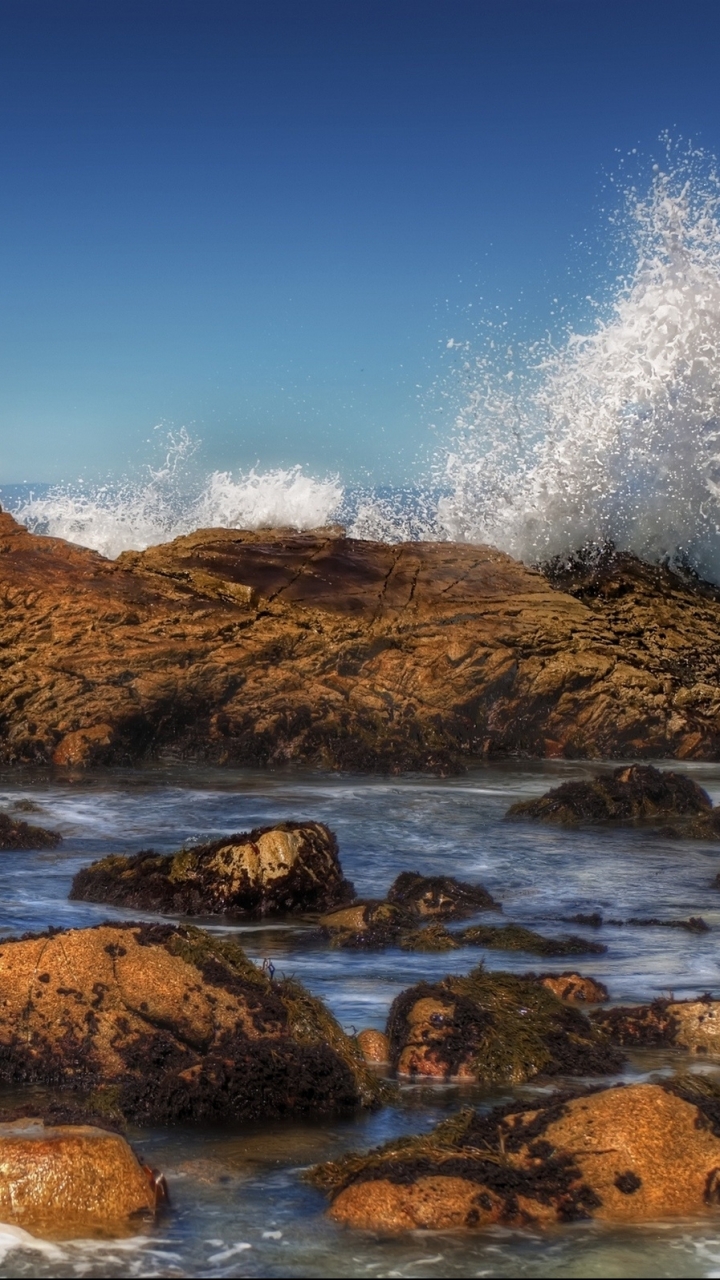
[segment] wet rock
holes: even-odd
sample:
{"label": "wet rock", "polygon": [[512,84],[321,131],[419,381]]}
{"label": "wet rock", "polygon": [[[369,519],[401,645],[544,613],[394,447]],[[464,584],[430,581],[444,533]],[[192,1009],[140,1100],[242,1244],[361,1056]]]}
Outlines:
{"label": "wet rock", "polygon": [[343,878],[335,836],[324,824],[287,822],[201,844],[166,857],[147,850],[131,857],[109,856],[81,870],[74,878],[70,894],[71,899],[114,904],[146,910],[190,915],[220,913],[259,916],[275,913],[324,911],[353,897],[353,886]]}
{"label": "wet rock", "polygon": [[454,935],[462,945],[510,951],[524,951],[546,956],[603,954],[608,950],[605,946],[574,935],[551,938],[546,937],[517,924],[510,924],[503,926],[491,926],[477,925],[469,927]]}
{"label": "wet rock", "polygon": [[690,917],[686,919],[678,919],[644,918],[632,917],[624,922],[608,922],[615,924],[625,924],[638,927],[664,927],[682,929],[694,933],[704,933],[709,931],[710,927],[702,917]]}
{"label": "wet rock", "polygon": [[26,1118],[9,1123],[0,1123],[0,1220],[45,1234],[66,1237],[97,1229],[127,1231],[131,1220],[154,1215],[165,1196],[163,1180],[140,1164],[122,1136],[91,1126],[47,1126],[38,1118]]}
{"label": "wet rock", "polygon": [[14,819],[5,813],[0,813],[0,851],[33,850],[58,847],[62,838],[59,834],[44,828],[29,824],[25,821]]}
{"label": "wet rock", "polygon": [[461,945],[456,936],[452,934],[440,923],[436,921],[422,928],[403,933],[400,937],[400,945],[403,950],[412,951],[441,952],[458,949]]}
{"label": "wet rock", "polygon": [[412,872],[404,872],[397,877],[387,894],[388,901],[393,902],[420,919],[432,919],[439,920],[460,919],[480,911],[501,908],[482,885],[473,885],[448,876],[436,876],[428,877]]}
{"label": "wet rock", "polygon": [[498,1223],[514,1227],[594,1218],[617,1223],[641,1222],[701,1213],[719,1203],[717,1170],[720,1163],[720,1141],[716,1120],[718,1098],[676,1081],[664,1086],[645,1084],[601,1090],[577,1096],[557,1095],[533,1110],[518,1101],[483,1116],[468,1110],[442,1123],[429,1135],[396,1141],[374,1151],[317,1167],[310,1178],[332,1196],[330,1216],[346,1226],[395,1233],[416,1229],[479,1228]]}
{"label": "wet rock", "polygon": [[321,917],[318,923],[334,947],[379,949],[399,942],[402,933],[413,931],[416,923],[415,918],[398,906],[383,900],[368,899],[358,901]]}
{"label": "wet rock", "polygon": [[617,1070],[623,1059],[600,1028],[591,1024],[580,1011],[565,1004],[537,981],[501,972],[488,972],[480,966],[465,977],[450,976],[438,983],[421,983],[404,991],[392,1004],[387,1026],[392,1066],[402,1075],[474,1079],[488,1085],[523,1083],[539,1074],[601,1074]]}
{"label": "wet rock", "polygon": [[357,1034],[357,1041],[366,1063],[376,1065],[386,1065],[390,1059],[390,1051],[388,1037],[383,1033],[374,1029],[366,1029]]}
{"label": "wet rock", "polygon": [[624,555],[548,570],[546,577],[488,546],[441,543],[384,544],[346,538],[338,527],[309,532],[208,529],[112,561],[63,540],[34,536],[3,512],[0,516],[0,642],[5,660],[0,674],[1,762],[55,763],[60,768],[129,763],[170,751],[178,758],[251,765],[303,760],[325,767],[371,770],[457,770],[477,755],[717,759],[720,745],[720,597],[713,589]]}
{"label": "wet rock", "polygon": [[246,1119],[327,1111],[339,1107],[376,1103],[383,1088],[367,1069],[359,1051],[320,1002],[291,979],[275,983],[257,969],[237,946],[189,926],[111,924],[56,932],[0,942],[0,1082],[60,1085],[88,1094],[91,1105],[113,1106],[128,1119],[146,1122]]}
{"label": "wet rock", "polygon": [[608,1000],[608,991],[604,984],[590,977],[582,975],[572,971],[568,971],[561,974],[541,974],[537,980],[547,989],[563,1001],[586,1003],[602,1003]]}
{"label": "wet rock", "polygon": [[596,1011],[591,1015],[593,1020],[613,1042],[623,1046],[643,1048],[675,1046],[697,1054],[720,1055],[720,1002],[706,996],[698,1000],[679,1001],[658,1000],[647,1006],[619,1007]]}
{"label": "wet rock", "polygon": [[[651,765],[634,765],[617,769],[608,775],[601,775],[590,781],[567,782],[536,799],[517,803],[508,810],[508,817],[533,819],[538,821],[567,825],[611,823],[625,825],[662,824],[667,834],[674,834],[697,838],[720,839],[720,809],[714,809],[706,792],[689,777],[670,771],[659,770]],[[672,828],[667,827],[668,819],[672,821]]]}

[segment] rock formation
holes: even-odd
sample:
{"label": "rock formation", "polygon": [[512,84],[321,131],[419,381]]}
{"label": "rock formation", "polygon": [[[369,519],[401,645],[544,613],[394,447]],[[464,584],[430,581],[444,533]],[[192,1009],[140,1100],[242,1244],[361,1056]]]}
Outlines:
{"label": "rock formation", "polygon": [[567,971],[561,974],[545,974],[539,976],[538,981],[560,999],[574,1003],[602,1003],[608,1000],[608,991],[604,984],[588,976],[582,975],[572,971]]}
{"label": "rock formation", "polygon": [[617,1044],[629,1047],[649,1047],[672,1046],[700,1054],[720,1055],[720,1001],[714,1001],[709,995],[697,1000],[676,1001],[662,999],[643,1006],[617,1007],[595,1011],[592,1015],[593,1021]]}
{"label": "rock formation", "polygon": [[292,980],[273,982],[250,963],[240,948],[189,926],[111,924],[53,932],[0,942],[0,1080],[8,1084],[31,1083],[66,1086],[87,1094],[89,1109],[115,1106],[123,1116],[141,1121],[245,1119],[318,1112],[378,1101],[380,1085],[367,1070],[361,1053],[320,1002]]}
{"label": "rock formation", "polygon": [[472,756],[515,753],[533,756],[717,758],[720,742],[720,598],[717,591],[623,555],[545,577],[491,548],[440,543],[386,545],[346,539],[337,528],[313,532],[204,530],[142,553],[126,553],[114,562],[61,540],[33,536],[6,514],[0,516],[0,647],[0,762],[53,762],[60,766],[128,763],[159,755],[251,764],[299,761],[350,769],[458,769]]}
{"label": "rock formation", "polygon": [[631,825],[661,825],[667,833],[696,838],[720,839],[720,808],[714,808],[707,793],[688,776],[646,765],[635,765],[616,769],[611,774],[598,776],[589,781],[569,781],[536,799],[515,803],[508,811],[507,817],[532,819],[548,823],[575,825],[585,823]]}
{"label": "rock formation", "polygon": [[61,842],[61,836],[57,833],[41,827],[30,824],[23,820],[15,819],[5,813],[0,813],[0,851],[31,850],[57,847]]}
{"label": "rock formation", "polygon": [[138,1229],[140,1217],[152,1217],[164,1197],[164,1181],[140,1164],[125,1140],[120,1135],[90,1126],[46,1126],[42,1120],[27,1118],[0,1125],[0,1220],[41,1234],[62,1237],[85,1234],[93,1230],[121,1232]]}
{"label": "rock formation", "polygon": [[329,1215],[346,1226],[393,1233],[419,1229],[480,1228],[497,1223],[520,1226],[593,1218],[618,1223],[655,1221],[672,1216],[698,1214],[720,1205],[718,1174],[720,1166],[720,1102],[717,1089],[689,1079],[671,1081],[666,1085],[642,1084],[544,1100],[534,1109],[519,1101],[483,1116],[467,1110],[439,1125],[434,1132],[418,1138],[400,1139],[366,1155],[352,1155],[312,1170],[311,1179],[333,1196]]}
{"label": "rock formation", "polygon": [[623,1059],[602,1030],[590,1022],[580,1011],[563,1003],[537,980],[500,972],[489,972],[480,967],[465,977],[450,976],[435,984],[423,982],[400,993],[391,1007],[387,1027],[392,1066],[402,1075],[474,1079],[485,1085],[521,1084],[538,1075],[597,1075],[617,1070]]}
{"label": "rock formation", "polygon": [[222,913],[263,917],[275,913],[325,911],[353,897],[353,886],[343,878],[335,836],[324,824],[287,822],[197,845],[166,857],[147,850],[131,857],[109,856],[83,869],[74,877],[70,899],[116,904],[151,911],[190,915]]}
{"label": "rock formation", "polygon": [[412,872],[403,872],[395,880],[388,891],[387,900],[400,906],[420,919],[428,920],[432,919],[439,920],[457,919],[472,915],[479,911],[501,908],[484,887],[463,882],[449,876],[434,876],[428,877]]}

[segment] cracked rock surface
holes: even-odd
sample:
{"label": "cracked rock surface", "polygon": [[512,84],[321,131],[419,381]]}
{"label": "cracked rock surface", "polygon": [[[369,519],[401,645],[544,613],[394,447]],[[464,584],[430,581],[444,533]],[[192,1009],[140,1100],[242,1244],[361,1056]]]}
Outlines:
{"label": "cracked rock surface", "polygon": [[0,762],[51,762],[63,766],[128,763],[159,755],[226,763],[263,764],[293,761],[360,770],[458,769],[474,755],[716,758],[720,744],[720,593],[622,555],[546,577],[490,547],[443,543],[383,544],[347,539],[337,527],[313,532],[203,530],[141,553],[126,552],[115,562],[61,540],[33,536],[6,514],[0,514]]}

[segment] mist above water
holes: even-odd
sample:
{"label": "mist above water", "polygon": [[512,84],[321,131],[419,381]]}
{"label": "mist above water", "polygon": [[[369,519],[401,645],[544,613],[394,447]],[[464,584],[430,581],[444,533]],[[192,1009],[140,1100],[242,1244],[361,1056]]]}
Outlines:
{"label": "mist above water", "polygon": [[439,444],[420,484],[403,490],[359,491],[343,485],[337,476],[312,477],[299,468],[193,474],[189,463],[197,446],[186,431],[166,434],[163,459],[137,479],[97,487],[55,487],[15,504],[14,514],[32,529],[88,545],[108,555],[161,542],[200,527],[258,528],[276,526],[310,529],[340,518],[353,536],[394,541],[422,538],[492,543],[528,564],[610,543],[650,561],[685,564],[711,580],[720,581],[720,183],[714,161],[690,148],[679,156],[669,143],[664,165],[656,166],[646,194],[630,189],[613,231],[630,264],[587,334],[568,329],[561,343],[512,344],[505,329],[492,331],[477,351],[462,347],[458,382],[447,394],[460,399],[453,424]]}

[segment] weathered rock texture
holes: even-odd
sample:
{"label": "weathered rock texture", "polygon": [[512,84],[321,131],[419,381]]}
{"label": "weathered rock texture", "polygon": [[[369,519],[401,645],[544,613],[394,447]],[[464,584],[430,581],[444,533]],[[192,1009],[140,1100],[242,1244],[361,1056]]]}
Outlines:
{"label": "weathered rock texture", "polygon": [[388,890],[387,899],[408,911],[419,919],[436,920],[459,919],[477,912],[491,909],[500,910],[500,906],[483,886],[470,884],[448,876],[434,876],[428,877],[412,872],[402,872]]}
{"label": "weathered rock texture", "polygon": [[59,540],[32,536],[6,514],[0,516],[0,761],[53,761],[60,766],[130,762],[164,753],[221,762],[266,763],[290,760],[361,769],[458,768],[471,755],[517,753],[536,756],[717,758],[720,741],[720,598],[717,593],[623,556],[549,580],[492,548],[440,543],[389,545],[345,539],[336,529],[308,533],[205,530],[142,553],[127,553],[114,562]]}
{"label": "weathered rock texture", "polygon": [[86,1233],[89,1229],[126,1230],[139,1216],[152,1216],[164,1198],[164,1182],[139,1163],[126,1141],[120,1135],[90,1126],[46,1126],[39,1119],[24,1119],[0,1125],[0,1221],[61,1237]]}
{"label": "weathered rock texture", "polygon": [[608,991],[604,984],[588,976],[571,971],[567,971],[561,974],[545,974],[539,976],[538,981],[560,999],[574,1003],[602,1003],[608,1000]]}
{"label": "weathered rock texture", "polygon": [[65,1085],[89,1095],[90,1109],[107,1104],[126,1117],[140,1120],[243,1119],[326,1110],[377,1101],[379,1085],[366,1069],[361,1053],[322,1005],[294,981],[272,982],[249,962],[240,948],[191,927],[105,924],[94,928],[53,932],[0,943],[0,1082]]}
{"label": "weathered rock texture", "polygon": [[558,1096],[534,1111],[517,1102],[482,1116],[466,1110],[423,1137],[399,1140],[375,1151],[316,1168],[311,1179],[333,1195],[330,1216],[347,1226],[395,1233],[413,1229],[481,1228],[490,1224],[524,1225],[593,1218],[620,1223],[658,1220],[676,1215],[700,1214],[718,1208],[718,1170],[720,1159],[718,1091],[680,1079],[663,1086],[647,1084],[604,1090],[573,1098]]}
{"label": "weathered rock texture", "polygon": [[475,1079],[487,1085],[520,1084],[536,1076],[602,1074],[617,1070],[623,1059],[604,1033],[578,1010],[565,1004],[535,979],[479,968],[464,977],[449,976],[437,984],[421,983],[401,993],[391,1007],[387,1027],[391,1064],[401,1075]]}
{"label": "weathered rock texture", "polygon": [[260,916],[276,913],[325,911],[353,897],[353,885],[343,878],[335,836],[324,824],[289,822],[226,837],[167,856],[148,851],[130,857],[109,856],[83,869],[74,877],[70,899],[117,904],[140,909],[191,915],[220,913]]}
{"label": "weathered rock texture", "polygon": [[674,1046],[699,1054],[720,1055],[720,1003],[707,996],[699,1000],[678,1001],[659,1000],[645,1006],[617,1007],[595,1011],[592,1015],[593,1020],[614,1042],[627,1047],[645,1047]]}
{"label": "weathered rock texture", "polygon": [[635,765],[616,769],[611,774],[599,776],[590,781],[569,781],[536,799],[516,803],[508,811],[508,817],[532,819],[548,823],[575,825],[585,823],[631,825],[660,825],[674,833],[695,838],[720,839],[720,808],[714,808],[707,793],[689,777],[649,765]]}
{"label": "weathered rock texture", "polygon": [[0,851],[29,850],[57,847],[61,841],[61,835],[50,830],[30,824],[23,820],[14,819],[7,814],[0,812]]}

